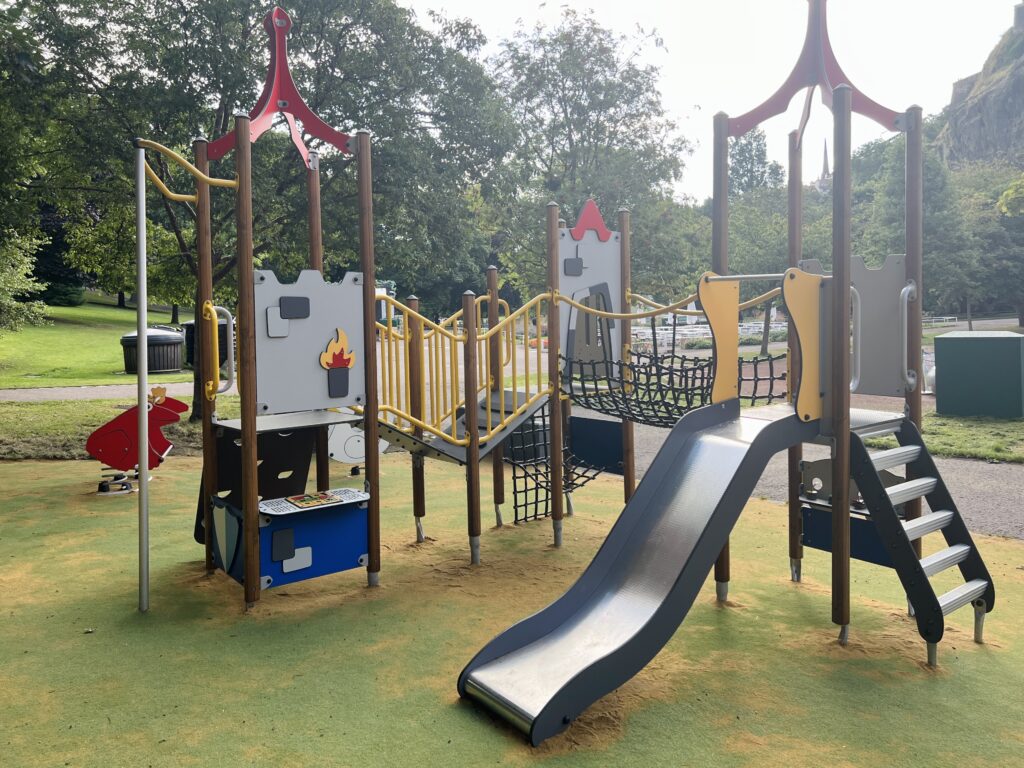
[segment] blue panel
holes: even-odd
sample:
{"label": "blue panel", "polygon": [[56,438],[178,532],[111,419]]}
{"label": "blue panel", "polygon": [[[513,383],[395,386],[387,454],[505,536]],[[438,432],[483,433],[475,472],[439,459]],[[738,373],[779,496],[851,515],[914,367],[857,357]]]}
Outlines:
{"label": "blue panel", "polygon": [[[851,558],[891,568],[893,564],[873,522],[868,518],[853,514],[850,519],[850,540]],[[832,512],[803,506],[802,511],[803,525],[802,540],[803,546],[830,552],[832,551]]]}
{"label": "blue panel", "polygon": [[[367,552],[367,510],[363,505],[353,505],[316,509],[280,517],[272,517],[270,524],[260,530],[261,577],[271,577],[271,588],[362,566],[359,561]],[[276,562],[272,560],[272,538],[275,530],[294,529],[294,546],[297,558],[306,547],[312,550],[312,561],[309,567],[287,572],[288,561]]]}
{"label": "blue panel", "polygon": [[[271,579],[270,588],[364,566],[359,561],[367,552],[367,508],[360,503],[307,510],[279,517],[270,517],[270,524],[260,529],[261,577]],[[214,558],[216,566],[224,570],[235,580],[242,584],[244,572],[244,557],[242,516],[240,510],[220,502],[237,525],[227,525],[228,531],[221,531],[218,525],[214,525]],[[293,530],[295,554],[293,559],[275,562],[272,558],[274,532]],[[226,535],[235,539],[234,546],[225,549],[236,553],[226,567],[220,555],[219,537]],[[302,564],[308,548],[311,559],[310,565],[289,572],[289,568]]]}
{"label": "blue panel", "polygon": [[623,474],[622,425],[621,421],[572,416],[570,420],[571,452],[586,464],[610,473]]}

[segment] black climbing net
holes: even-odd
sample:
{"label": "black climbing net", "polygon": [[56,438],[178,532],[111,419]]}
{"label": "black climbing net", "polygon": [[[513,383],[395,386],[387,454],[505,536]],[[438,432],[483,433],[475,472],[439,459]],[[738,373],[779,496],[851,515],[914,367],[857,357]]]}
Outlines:
{"label": "black climbing net", "polygon": [[751,406],[768,405],[779,400],[786,400],[788,396],[787,385],[787,354],[760,355],[751,359],[740,359],[739,372],[739,387],[740,399],[743,404]]}
{"label": "black climbing net", "polygon": [[[549,406],[545,404],[509,436],[503,459],[512,466],[514,517],[515,524],[547,518],[551,513],[551,469],[549,461]],[[568,494],[581,487],[600,474],[600,470],[584,463],[572,454],[567,445],[569,431],[565,430],[563,434],[563,493]]]}

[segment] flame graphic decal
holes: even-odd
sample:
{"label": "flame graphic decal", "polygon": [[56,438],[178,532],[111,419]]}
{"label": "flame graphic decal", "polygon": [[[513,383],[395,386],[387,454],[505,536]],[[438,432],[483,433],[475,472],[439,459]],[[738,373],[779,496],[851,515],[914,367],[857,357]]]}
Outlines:
{"label": "flame graphic decal", "polygon": [[326,351],[321,354],[319,359],[321,367],[327,370],[339,368],[350,368],[354,363],[355,358],[354,353],[350,351],[346,352],[348,341],[345,333],[342,329],[336,328],[336,338],[328,343]]}

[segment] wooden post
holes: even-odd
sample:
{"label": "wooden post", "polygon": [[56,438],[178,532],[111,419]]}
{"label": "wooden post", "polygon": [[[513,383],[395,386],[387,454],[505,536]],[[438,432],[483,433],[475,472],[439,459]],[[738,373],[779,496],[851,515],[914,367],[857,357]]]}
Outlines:
{"label": "wooden post", "polygon": [[467,502],[468,530],[471,553],[471,563],[475,565],[480,563],[481,514],[480,505],[479,409],[477,401],[477,341],[475,295],[472,291],[466,291],[463,295],[464,360],[465,434],[468,440],[466,452]]}
{"label": "wooden post", "polygon": [[[309,155],[309,163],[307,170],[308,208],[309,258],[309,268],[324,273],[320,192],[319,155],[313,150]],[[328,443],[329,434],[328,427],[324,426],[317,429],[316,444],[316,483],[318,491],[325,491],[330,489],[330,461]]]}
{"label": "wooden post", "polygon": [[244,589],[246,608],[251,607],[260,597],[259,501],[256,410],[256,366],[253,244],[252,219],[252,182],[250,121],[247,115],[239,114],[235,116],[235,159],[238,184],[236,205],[237,247],[238,333],[238,368],[241,409],[241,449],[244,568]]}
{"label": "wooden post", "polygon": [[[407,305],[412,312],[409,316],[408,342],[410,405],[410,415],[422,421],[424,416],[423,387],[424,383],[423,360],[424,330],[423,322],[419,312],[419,298],[411,294],[406,301]],[[425,489],[424,456],[415,452],[412,456],[412,475],[413,509],[417,544],[425,541],[422,520],[425,515]],[[413,425],[413,436],[421,440],[423,433],[422,427]]]}
{"label": "wooden post", "polygon": [[[219,360],[214,358],[212,345],[205,339],[205,325],[202,319],[201,308],[205,302],[213,300],[211,216],[210,186],[197,178],[196,226],[198,270],[198,300],[195,312],[195,340],[197,353],[195,362],[200,382],[199,390],[202,395],[202,442],[203,458],[202,481],[202,503],[205,546],[205,567],[208,574],[214,571],[211,500],[218,487],[216,453],[216,439],[213,426],[213,419],[216,402],[205,398],[205,386],[201,383],[213,378],[213,371],[219,367]],[[194,140],[193,147],[196,168],[205,175],[209,176],[208,144],[205,138]],[[215,324],[214,331],[219,333],[219,329]]]}
{"label": "wooden post", "polygon": [[377,363],[376,354],[376,294],[371,144],[369,132],[360,130],[356,135],[357,183],[359,218],[359,247],[363,286],[363,324],[365,392],[365,402],[363,406],[364,423],[366,487],[370,497],[368,504],[367,579],[370,587],[379,585],[381,564],[380,555],[380,482]]}
{"label": "wooden post", "polygon": [[[922,364],[923,241],[923,127],[922,108],[915,106],[906,112],[906,254],[905,263],[906,279],[916,284],[916,297],[909,303],[907,328],[908,336],[907,344],[909,364],[917,373],[917,386],[905,393],[906,408],[911,421],[921,430],[923,416],[922,393],[925,373]],[[907,519],[918,518],[922,513],[922,499],[915,499],[905,504],[905,515]],[[920,558],[922,542],[920,538],[913,542],[915,550]],[[912,477],[908,469],[908,480]]]}
{"label": "wooden post", "polygon": [[[551,491],[551,513],[553,525],[554,545],[558,547],[562,546],[564,509],[563,448],[563,426],[560,393],[560,367],[559,362],[560,332],[559,304],[557,300],[559,281],[559,245],[561,235],[559,225],[559,206],[552,201],[547,207],[547,222],[548,290],[550,294],[547,322],[548,356],[548,375],[550,391],[549,408],[549,456]],[[538,337],[538,344],[542,343],[542,339]]]}
{"label": "wooden post", "polygon": [[[491,451],[493,498],[496,526],[500,528],[503,524],[501,509],[501,505],[505,503],[505,480],[503,454],[503,446],[499,445]],[[495,393],[494,397],[500,405],[500,393],[504,387],[502,358],[503,345],[500,334],[493,334],[489,341],[490,368],[489,373],[491,380],[490,392]],[[493,329],[500,323],[500,313],[498,289],[498,268],[492,265],[487,270],[488,310],[488,331]],[[501,413],[500,418],[504,418],[505,414]],[[495,406],[491,404],[491,411]]]}
{"label": "wooden post", "polygon": [[[802,146],[799,131],[789,133],[788,212],[788,266],[797,267],[802,257],[803,184],[802,175]],[[802,445],[794,445],[788,451],[788,505],[789,553],[791,569],[791,579],[795,582],[800,582],[803,553],[802,536],[802,506],[800,500]],[[801,369],[800,352],[794,323],[790,317],[788,332],[788,371],[787,380],[790,402],[795,403],[797,378]]]}
{"label": "wooden post", "polygon": [[[729,137],[728,115],[722,111],[714,116],[714,127],[713,148],[714,152],[712,218],[712,271],[720,275],[728,274]],[[728,584],[730,580],[730,557],[729,542],[728,538],[714,566],[714,576],[716,584],[716,596],[719,602],[725,602],[728,597]]]}
{"label": "wooden post", "polygon": [[[620,238],[620,252],[621,312],[629,314],[631,307],[630,297],[631,289],[631,228],[630,211],[622,207],[618,212],[618,226]],[[634,423],[623,417],[622,424],[623,475],[623,488],[624,502],[628,503],[635,489],[636,484],[635,461],[635,444]],[[630,374],[629,364],[631,359],[631,321],[624,318],[621,322],[621,359],[625,374],[622,386],[629,386]]]}
{"label": "wooden post", "polygon": [[846,84],[835,88],[833,99],[834,130],[833,211],[833,242],[831,368],[832,427],[834,438],[832,470],[832,558],[833,622],[841,627],[839,640],[844,646],[848,639],[850,616],[850,370],[851,203],[852,195],[851,139],[852,89]]}

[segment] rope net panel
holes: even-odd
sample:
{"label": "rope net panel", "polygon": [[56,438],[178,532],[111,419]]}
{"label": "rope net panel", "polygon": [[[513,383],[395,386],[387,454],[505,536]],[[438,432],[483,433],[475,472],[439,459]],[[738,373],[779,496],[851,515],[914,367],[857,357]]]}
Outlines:
{"label": "rope net panel", "polygon": [[[549,409],[546,404],[509,437],[504,453],[504,460],[512,466],[514,518],[515,524],[537,520],[551,516],[551,485],[549,456]],[[585,464],[572,454],[567,445],[563,445],[563,460],[565,469],[563,477],[563,492],[567,494],[581,487],[600,474],[600,470]],[[567,429],[563,433],[568,441]]]}

